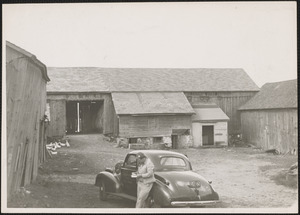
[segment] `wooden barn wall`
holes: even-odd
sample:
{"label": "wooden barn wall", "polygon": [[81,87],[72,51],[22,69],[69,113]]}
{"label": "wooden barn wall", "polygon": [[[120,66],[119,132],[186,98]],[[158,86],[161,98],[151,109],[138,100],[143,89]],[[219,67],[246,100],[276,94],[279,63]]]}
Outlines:
{"label": "wooden barn wall", "polygon": [[250,111],[241,111],[242,132],[242,136],[245,141],[263,148],[264,149],[276,149],[283,153],[290,152],[291,150],[298,149],[298,115],[296,109],[287,109],[283,110],[272,110]]}
{"label": "wooden barn wall", "polygon": [[54,93],[47,93],[47,99],[50,104],[50,115],[51,121],[49,127],[49,136],[64,136],[66,128],[66,101],[104,101],[103,114],[97,114],[97,118],[99,122],[97,124],[98,126],[103,125],[103,134],[113,133],[114,125],[113,120],[114,114],[111,97],[109,93],[75,93],[61,94],[57,93],[53,94]]}
{"label": "wooden barn wall", "polygon": [[187,98],[192,105],[205,102],[212,102],[217,104],[231,120],[228,123],[228,133],[231,134],[240,133],[241,129],[241,123],[240,114],[238,110],[239,107],[244,104],[256,94],[258,92],[185,92],[185,94]]}
{"label": "wooden barn wall", "polygon": [[48,136],[51,137],[61,137],[65,135],[66,125],[66,100],[48,100],[48,102],[50,106],[50,121],[48,129]]}
{"label": "wooden barn wall", "polygon": [[104,101],[104,111],[103,116],[104,114],[103,123],[103,133],[106,134],[115,135],[115,130],[117,125],[115,125],[115,120],[116,116],[114,107],[112,99],[111,94],[108,94],[106,99]]}
{"label": "wooden barn wall", "polygon": [[179,115],[175,116],[174,115],[170,116],[120,116],[119,121],[119,137],[152,137],[167,136],[171,136],[172,132],[172,129],[191,129],[192,124],[190,115]]}
{"label": "wooden barn wall", "polygon": [[39,164],[43,151],[43,140],[42,121],[46,107],[46,81],[43,77],[41,70],[32,62],[21,54],[7,47],[6,70],[6,100],[7,104],[6,108],[7,118],[7,171],[7,181],[8,197],[21,186],[25,186],[31,183],[36,178]]}

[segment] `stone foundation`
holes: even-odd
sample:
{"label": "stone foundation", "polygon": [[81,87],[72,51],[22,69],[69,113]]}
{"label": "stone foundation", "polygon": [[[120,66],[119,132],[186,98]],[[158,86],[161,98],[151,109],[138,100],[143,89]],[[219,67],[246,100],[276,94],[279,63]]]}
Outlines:
{"label": "stone foundation", "polygon": [[[131,144],[129,142],[129,138],[120,138],[122,137],[117,138],[117,141],[118,147],[128,148],[130,144],[131,145],[133,146],[129,148],[131,148],[134,149],[135,144],[136,145],[140,147],[136,148],[137,149],[142,149],[140,146],[142,145],[144,145],[143,149],[162,149],[172,148],[172,143],[171,136],[164,136],[160,142],[155,142],[153,141],[153,137],[144,137],[138,138],[138,139],[137,143]],[[191,135],[179,135],[178,138],[178,148],[188,148],[193,146],[193,139]]]}

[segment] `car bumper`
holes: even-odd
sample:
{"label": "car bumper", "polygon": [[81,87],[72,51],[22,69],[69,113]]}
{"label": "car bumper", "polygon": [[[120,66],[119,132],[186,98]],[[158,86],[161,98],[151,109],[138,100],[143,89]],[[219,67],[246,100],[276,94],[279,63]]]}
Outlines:
{"label": "car bumper", "polygon": [[174,201],[170,203],[172,204],[170,205],[179,207],[192,206],[201,206],[212,205],[217,203],[221,201],[218,200],[215,200],[211,201]]}

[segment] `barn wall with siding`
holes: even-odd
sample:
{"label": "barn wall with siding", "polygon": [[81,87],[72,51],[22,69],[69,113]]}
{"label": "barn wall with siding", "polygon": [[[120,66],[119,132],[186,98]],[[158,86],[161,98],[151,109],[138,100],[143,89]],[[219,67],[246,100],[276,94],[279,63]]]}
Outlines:
{"label": "barn wall with siding", "polygon": [[298,118],[297,109],[285,109],[279,110],[269,110],[247,111],[241,111],[242,134],[245,141],[263,148],[264,149],[276,149],[283,153],[289,152],[295,149],[298,150]]}
{"label": "barn wall with siding", "polygon": [[191,129],[191,115],[179,115],[175,116],[173,115],[171,116],[120,116],[119,121],[119,137],[152,137],[167,136],[171,136],[172,133],[172,129]]}
{"label": "barn wall with siding", "polygon": [[55,136],[63,136],[65,135],[66,125],[66,100],[60,99],[62,100],[49,100],[48,102],[50,106],[50,120],[48,130],[48,136],[52,137]]}
{"label": "barn wall with siding", "polygon": [[48,136],[64,136],[66,128],[66,101],[104,101],[103,115],[97,115],[99,121],[98,126],[103,125],[103,134],[113,133],[114,127],[114,114],[112,101],[110,93],[70,93],[66,94],[60,93],[47,93],[47,100],[50,105],[50,117],[51,119],[49,127],[49,131]]}
{"label": "barn wall with siding", "polygon": [[43,119],[46,107],[46,84],[47,82],[43,75],[42,69],[34,63],[35,62],[28,57],[17,51],[7,46],[6,47],[6,100],[7,104],[6,108],[7,132],[7,180],[8,198],[10,197],[11,193],[16,191],[20,186],[24,186],[29,184],[36,179],[39,164],[45,159],[42,156],[44,155],[44,128]]}
{"label": "barn wall with siding", "polygon": [[230,119],[228,123],[228,134],[232,134],[240,132],[241,127],[240,118],[240,114],[238,110],[239,107],[244,104],[256,94],[258,92],[185,92],[185,94],[191,104],[194,105],[205,102],[212,102],[217,104],[226,114]]}

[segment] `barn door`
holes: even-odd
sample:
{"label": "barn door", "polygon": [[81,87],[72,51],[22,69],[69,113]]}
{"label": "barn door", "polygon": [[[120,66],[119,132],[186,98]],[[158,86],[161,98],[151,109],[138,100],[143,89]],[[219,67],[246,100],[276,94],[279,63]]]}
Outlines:
{"label": "barn door", "polygon": [[68,134],[81,133],[81,134],[96,133],[101,133],[102,131],[102,125],[98,122],[101,121],[101,117],[103,112],[103,102],[101,101],[68,101],[66,111],[67,127],[66,129]]}
{"label": "barn door", "polygon": [[67,120],[66,130],[68,134],[73,134],[78,131],[78,121],[77,106],[77,102],[73,101],[68,101],[66,104],[66,122]]}

